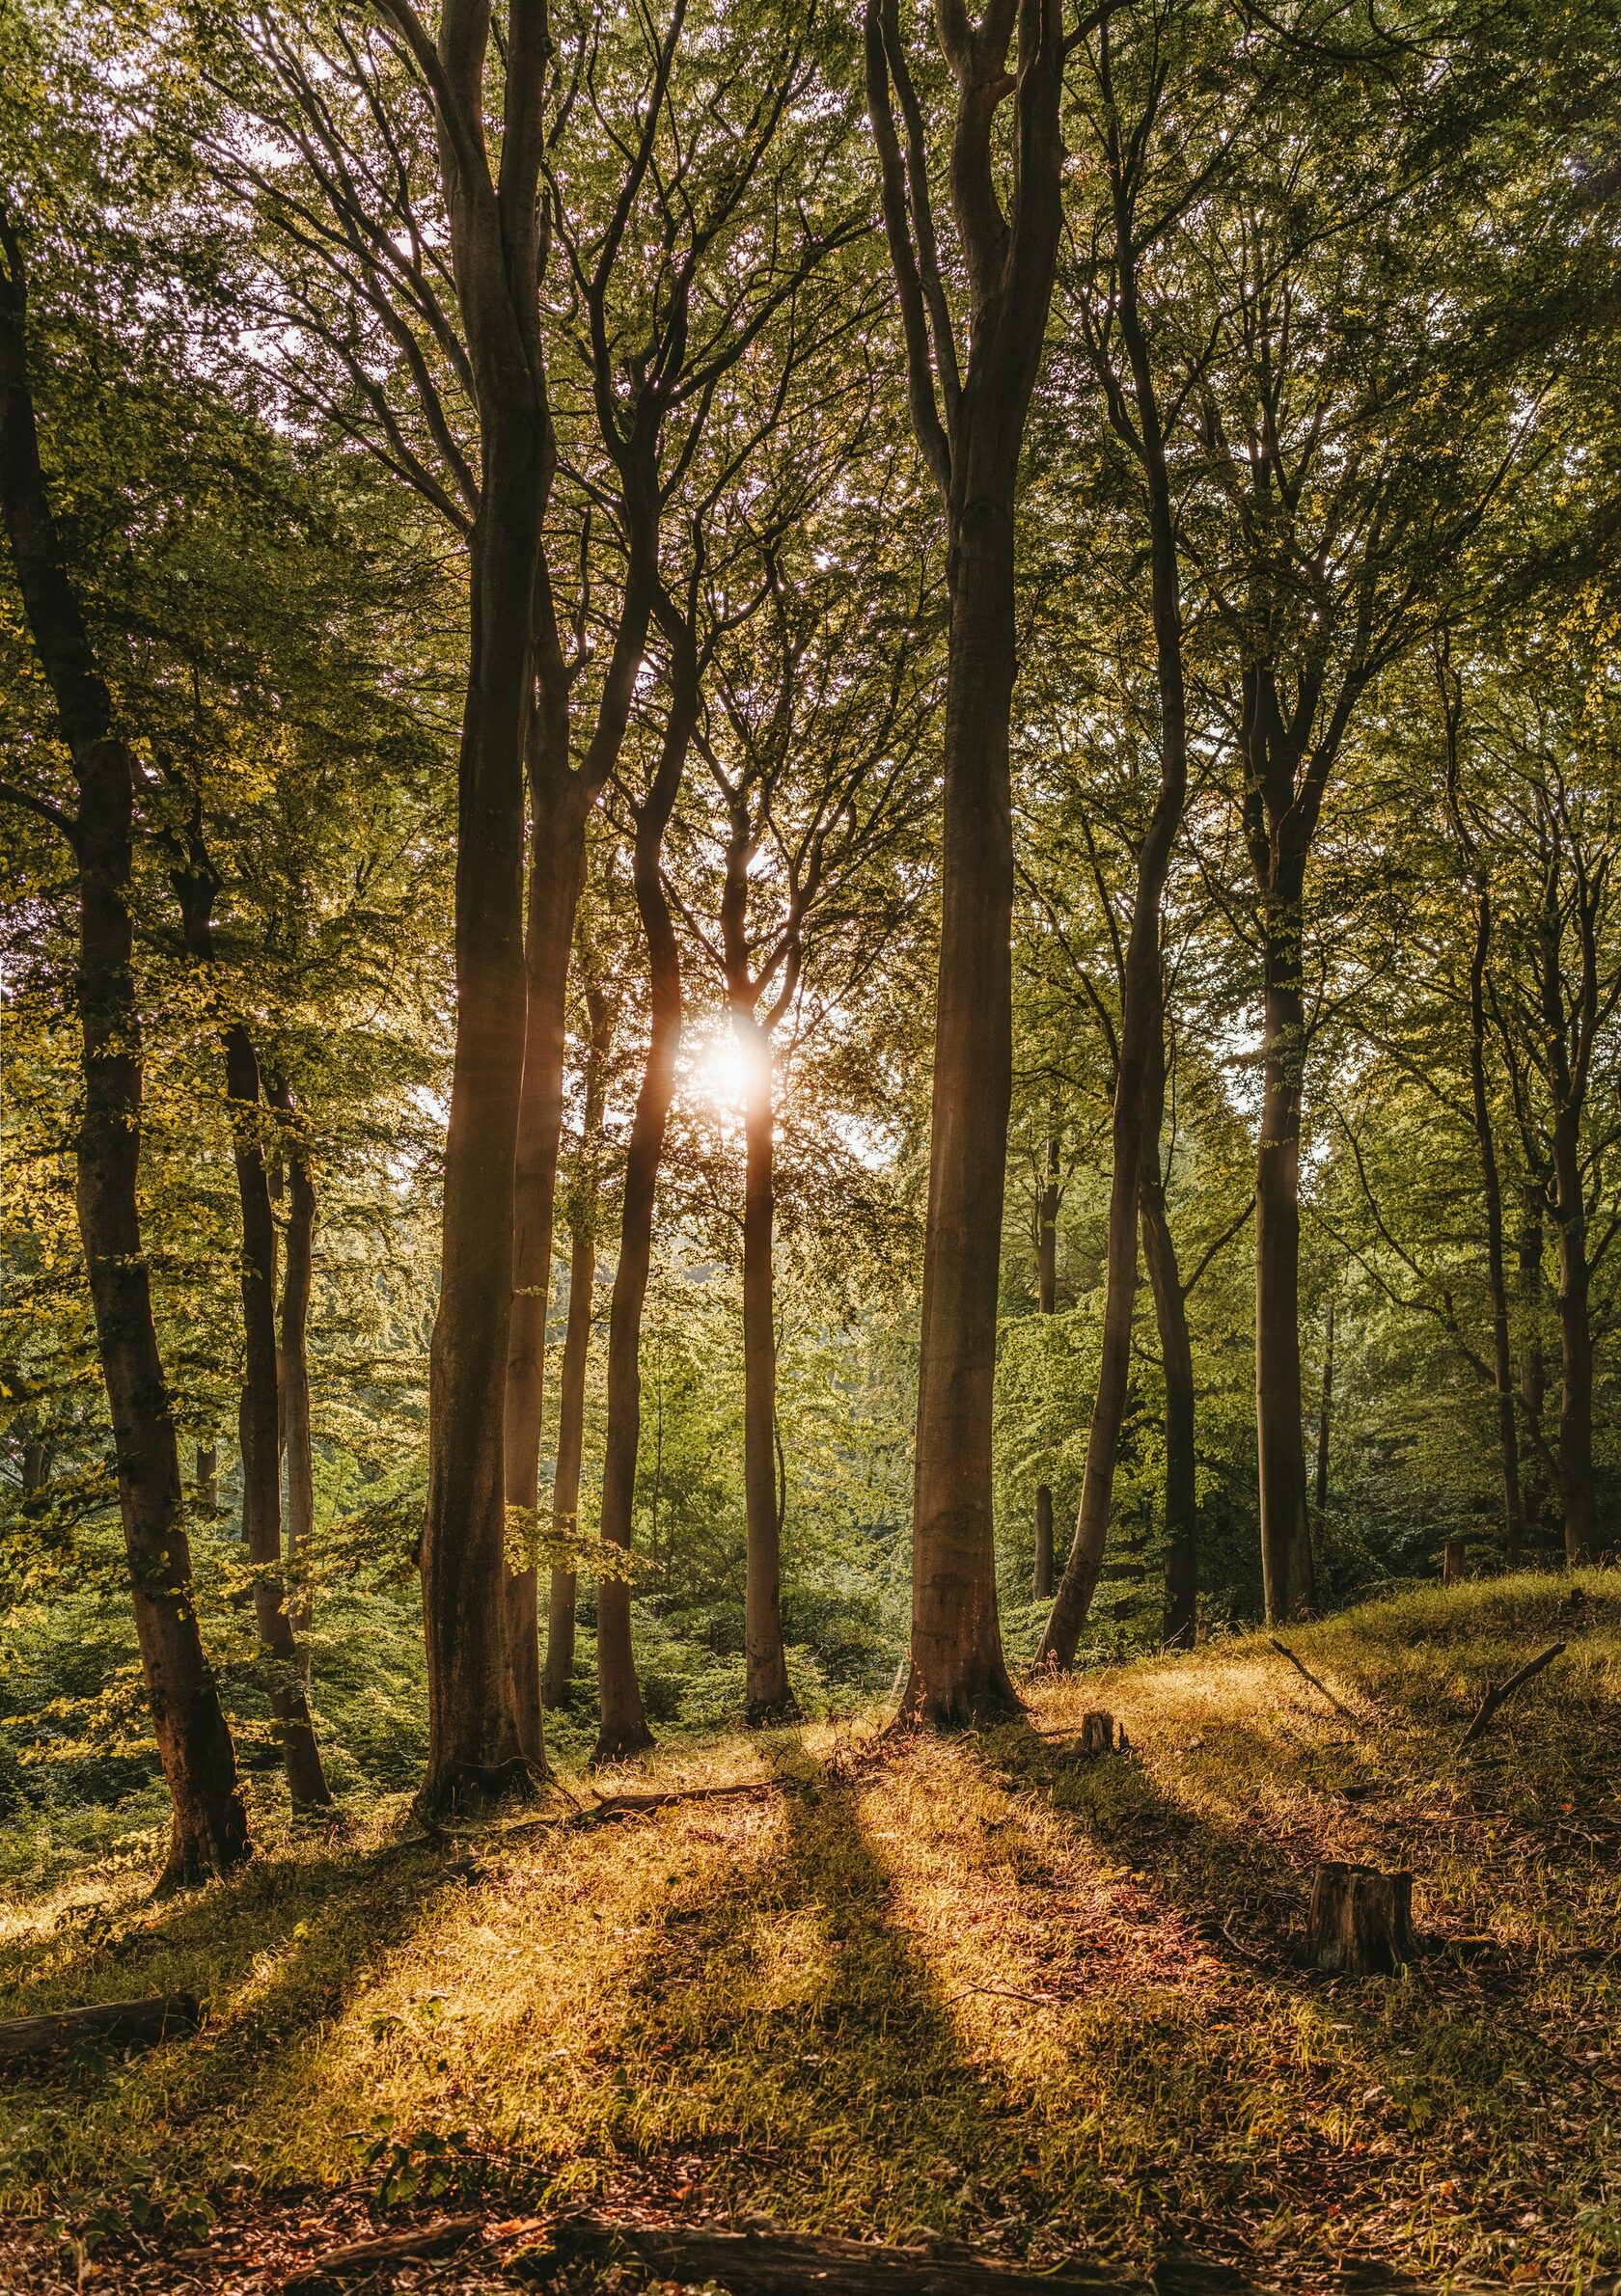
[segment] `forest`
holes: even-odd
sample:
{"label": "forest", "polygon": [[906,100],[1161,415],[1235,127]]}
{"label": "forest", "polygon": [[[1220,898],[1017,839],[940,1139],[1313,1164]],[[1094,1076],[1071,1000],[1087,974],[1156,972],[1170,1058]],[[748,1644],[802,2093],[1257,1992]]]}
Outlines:
{"label": "forest", "polygon": [[5,1119],[0,1352],[0,2290],[675,2289],[935,2296],[1621,2287],[1621,17],[1615,0],[0,0],[0,843]]}

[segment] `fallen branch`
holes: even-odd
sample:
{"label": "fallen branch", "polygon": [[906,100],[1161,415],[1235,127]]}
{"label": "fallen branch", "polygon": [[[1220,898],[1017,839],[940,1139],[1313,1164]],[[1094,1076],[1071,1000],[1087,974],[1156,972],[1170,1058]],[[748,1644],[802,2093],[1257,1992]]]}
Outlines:
{"label": "fallen branch", "polygon": [[1251,2286],[1224,2268],[1177,2255],[1174,2278],[1146,2282],[1099,2265],[1074,2260],[1056,2270],[1030,2269],[983,2257],[952,2242],[904,2248],[777,2231],[729,2231],[702,2226],[650,2228],[579,2216],[557,2224],[548,2246],[522,2253],[506,2267],[512,2275],[545,2283],[570,2261],[638,2261],[652,2278],[687,2283],[717,2283],[734,2296],[802,2296],[810,2288],[824,2296],[1019,2296],[1022,2291],[1045,2291],[1050,2296],[1149,2296],[1157,2286],[1195,2296],[1219,2290],[1240,2292]]}
{"label": "fallen branch", "polygon": [[421,2227],[373,2236],[334,2249],[297,2268],[280,2283],[281,2296],[323,2296],[330,2287],[347,2278],[371,2273],[390,2264],[447,2254],[466,2244],[480,2232],[484,2220],[480,2214],[453,2218],[442,2218]]}
{"label": "fallen branch", "polygon": [[1489,1681],[1480,1707],[1460,1742],[1457,1751],[1460,1755],[1484,1735],[1498,1711],[1517,1691],[1564,1653],[1568,1645],[1562,1641],[1551,1646],[1521,1668],[1500,1687]]}
{"label": "fallen branch", "polygon": [[1361,1728],[1360,1718],[1348,1707],[1318,1678],[1306,1668],[1292,1650],[1276,1638],[1270,1638],[1273,1648],[1287,1659],[1309,1684],[1317,1690],[1347,1719],[1357,1727]]}
{"label": "fallen branch", "polygon": [[91,2040],[112,2046],[154,2043],[171,2035],[195,2033],[203,2018],[198,1997],[188,1992],[176,1992],[147,1998],[110,2002],[0,2022],[0,2064],[14,2064]]}

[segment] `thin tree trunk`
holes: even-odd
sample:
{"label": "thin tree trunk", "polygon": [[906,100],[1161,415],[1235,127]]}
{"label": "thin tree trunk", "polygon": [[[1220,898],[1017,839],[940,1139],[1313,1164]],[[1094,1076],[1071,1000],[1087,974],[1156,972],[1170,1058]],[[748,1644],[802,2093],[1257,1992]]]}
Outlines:
{"label": "thin tree trunk", "polygon": [[[534,1521],[537,1508],[547,1317],[563,1103],[567,971],[585,859],[584,786],[571,779],[550,802],[539,777],[531,777],[535,823],[528,900],[525,1050],[514,1185],[513,1302],[508,1354],[504,1438],[507,1501]],[[534,1766],[544,1765],[537,1605],[537,1567],[531,1553],[504,1572],[504,1611],[508,1675],[520,1746]]]}
{"label": "thin tree trunk", "polygon": [[1158,1171],[1144,1171],[1141,1188],[1141,1235],[1157,1322],[1165,1394],[1166,1486],[1165,1506],[1167,1544],[1163,1641],[1169,1649],[1193,1648],[1196,1637],[1198,1576],[1196,1501],[1195,1396],[1186,1297]]}
{"label": "thin tree trunk", "polygon": [[141,1026],[134,978],[131,900],[134,768],[129,747],[113,731],[110,700],[69,574],[40,459],[34,405],[27,376],[26,291],[19,245],[9,217],[0,214],[0,502],[28,622],[58,709],[78,793],[77,819],[52,815],[73,847],[78,874],[79,951],[75,995],[81,1026],[84,1100],[77,1145],[76,1203],[113,1432],[121,1512],[143,1673],[173,1813],[165,1883],[187,1883],[238,1866],[251,1850],[233,1741],[204,1648],[195,1609],[173,1408],[157,1345],[138,1207],[143,1072]]}
{"label": "thin tree trunk", "polygon": [[1556,1244],[1559,1272],[1557,1304],[1561,1348],[1561,1392],[1558,1458],[1565,1557],[1568,1568],[1592,1562],[1598,1549],[1592,1425],[1593,1350],[1589,1310],[1590,1276],[1586,1253],[1586,1225],[1577,1109],[1563,1112],[1554,1122],[1552,1145],[1556,1209]]}
{"label": "thin tree trunk", "polygon": [[[675,649],[671,713],[653,783],[637,818],[633,856],[633,884],[649,956],[650,1042],[627,1148],[620,1242],[610,1310],[608,1399],[601,1515],[602,1539],[630,1550],[640,1424],[640,1337],[650,1262],[657,1180],[675,1080],[675,1064],[682,1025],[682,994],[678,943],[662,880],[662,847],[697,719],[697,666],[689,648]],[[608,1762],[651,1744],[631,1642],[629,1585],[624,1579],[605,1577],[599,1583],[597,1639],[601,1712],[595,1759]]]}
{"label": "thin tree trunk", "polygon": [[1317,1434],[1315,1486],[1315,1517],[1320,1528],[1326,1516],[1328,1500],[1333,1382],[1335,1364],[1335,1303],[1331,1298],[1327,1308],[1323,1378]]}
{"label": "thin tree trunk", "polygon": [[[595,982],[587,981],[586,994],[589,1020],[581,1140],[568,1215],[571,1238],[570,1290],[562,1372],[557,1461],[554,1487],[554,1525],[566,1536],[577,1534],[587,1375],[592,1319],[595,1268],[595,1207],[614,1007]],[[549,1588],[547,1654],[542,1683],[542,1701],[548,1709],[569,1703],[576,1634],[577,1572],[562,1562],[553,1564]]]}
{"label": "thin tree trunk", "polygon": [[195,1462],[195,1480],[198,1508],[210,1517],[218,1512],[219,1502],[218,1476],[218,1451],[216,1442],[197,1447]]}
{"label": "thin tree trunk", "polygon": [[[1058,1141],[1050,1135],[1046,1146],[1044,1177],[1037,1210],[1037,1309],[1043,1318],[1052,1316],[1056,1308],[1057,1270],[1057,1224],[1059,1193],[1058,1177]],[[1032,1599],[1051,1601],[1055,1587],[1054,1492],[1044,1481],[1036,1487],[1034,1510],[1035,1547],[1032,1579]]]}
{"label": "thin tree trunk", "polygon": [[1504,1245],[1501,1187],[1492,1117],[1485,1053],[1486,1030],[1485,977],[1493,928],[1490,889],[1482,883],[1475,898],[1475,933],[1470,970],[1471,1115],[1480,1162],[1486,1219],[1487,1262],[1493,1326],[1494,1394],[1497,1411],[1504,1521],[1505,1558],[1510,1569],[1520,1564],[1524,1540],[1524,1514],[1521,1491],[1519,1447]]}
{"label": "thin tree trunk", "polygon": [[1519,1370],[1520,1401],[1534,1437],[1523,1484],[1524,1517],[1527,1534],[1541,1545],[1546,1509],[1546,1482],[1540,1462],[1540,1441],[1547,1393],[1547,1379],[1543,1333],[1543,1211],[1540,1193],[1534,1183],[1526,1183],[1522,1191],[1522,1219],[1517,1247],[1517,1282],[1522,1328],[1522,1350]]}
{"label": "thin tree trunk", "polygon": [[254,1605],[273,1720],[294,1810],[329,1807],[332,1799],[318,1753],[304,1689],[303,1671],[289,1611],[282,1535],[280,1424],[275,1286],[275,1229],[259,1121],[261,1103],[259,1063],[245,1027],[237,1022],[226,1031],[226,1066],[242,1231],[241,1291],[245,1340],[245,1380],[240,1416],[244,1534],[253,1572]]}
{"label": "thin tree trunk", "polygon": [[[286,1541],[289,1588],[288,1599],[302,1677],[308,1681],[310,1659],[306,1638],[313,1614],[310,1583],[315,1516],[311,1402],[308,1357],[308,1322],[312,1294],[316,1195],[307,1151],[290,1138],[286,1147],[287,1207],[279,1334],[283,1445],[286,1484]],[[283,1088],[272,1088],[271,1100],[284,1114],[291,1111],[291,1096]]]}
{"label": "thin tree trunk", "polygon": [[1256,1180],[1256,1400],[1261,1542],[1266,1618],[1273,1625],[1306,1615],[1316,1608],[1315,1576],[1306,1510],[1299,1329],[1299,1158],[1305,1012],[1300,979],[1299,886],[1273,895],[1266,917],[1262,1112]]}
{"label": "thin tree trunk", "polygon": [[733,1026],[749,1071],[745,1103],[746,1159],[743,1234],[743,1301],[745,1385],[746,1599],[745,1609],[747,1720],[754,1725],[797,1719],[799,1710],[788,1681],[781,1616],[781,1542],[776,1448],[776,1341],[773,1255],[775,1115],[770,1034],[746,1015],[733,1011]]}
{"label": "thin tree trunk", "polygon": [[[561,1535],[577,1534],[583,1442],[584,1409],[592,1311],[596,1253],[593,1234],[587,1216],[577,1216],[572,1226],[568,1305],[560,1388],[560,1412],[554,1495],[554,1525]],[[576,1631],[577,1572],[567,1564],[556,1562],[550,1573],[547,1642],[541,1696],[548,1710],[570,1703]]]}
{"label": "thin tree trunk", "polygon": [[1036,1656],[1037,1665],[1071,1666],[1101,1570],[1128,1391],[1137,1287],[1141,1179],[1148,1163],[1158,1158],[1164,1073],[1164,996],[1160,942],[1164,889],[1186,802],[1187,744],[1178,547],[1158,401],[1136,298],[1136,258],[1129,207],[1116,188],[1116,304],[1131,369],[1151,550],[1152,600],[1161,722],[1161,771],[1154,808],[1139,853],[1136,893],[1125,957],[1113,1110],[1112,1185],[1106,1252],[1106,1290],[1100,1360],[1075,1538]]}

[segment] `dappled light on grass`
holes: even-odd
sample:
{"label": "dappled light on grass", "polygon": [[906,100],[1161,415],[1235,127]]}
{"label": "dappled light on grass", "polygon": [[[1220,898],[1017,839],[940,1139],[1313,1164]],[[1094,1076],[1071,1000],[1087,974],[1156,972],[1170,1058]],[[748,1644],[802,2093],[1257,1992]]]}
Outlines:
{"label": "dappled light on grass", "polygon": [[[1565,1671],[1505,1719],[1477,1763],[1451,1755],[1481,1687],[1568,1599],[1562,1582],[1523,1580],[1408,1599],[1290,1635],[1291,1645],[1369,1727],[1353,1728],[1259,1638],[1031,1690],[1032,1723],[948,1740],[880,1740],[875,1720],[660,1753],[635,1781],[705,1785],[779,1776],[785,1790],[746,1801],[691,1802],[586,1833],[491,1825],[443,1853],[369,1835],[267,1858],[217,1894],[152,1907],[121,1881],[91,1927],[86,1889],[10,1913],[0,1969],[40,2005],[188,1984],[211,1999],[205,2035],[121,2064],[50,2072],[7,2098],[13,2199],[35,2179],[82,2196],[153,2162],[180,2192],[237,2162],[263,2187],[353,2180],[379,2135],[409,2160],[426,2138],[450,2144],[453,2174],[547,2203],[745,2217],[894,2239],[940,2231],[1040,2261],[1082,2247],[1142,2262],[1175,2239],[1273,2274],[1327,2275],[1340,2257],[1545,2277],[1615,2245],[1621,1926],[1621,1580],[1593,1573]],[[1443,1947],[1403,1979],[1360,1983],[1305,1974],[1293,1958],[1311,1862],[1330,1854],[1415,1870],[1418,1925]],[[1096,1704],[1125,1717],[1134,1753],[1084,1761],[1072,1726]]]}

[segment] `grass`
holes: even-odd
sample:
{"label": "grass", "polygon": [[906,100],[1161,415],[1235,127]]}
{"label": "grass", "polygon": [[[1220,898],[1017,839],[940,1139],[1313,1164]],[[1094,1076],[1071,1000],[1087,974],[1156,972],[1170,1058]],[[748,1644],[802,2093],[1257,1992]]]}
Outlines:
{"label": "grass", "polygon": [[[1366,1605],[1288,1637],[1360,1721],[1354,1728],[1257,1635],[1032,1690],[1030,1726],[944,1741],[882,1741],[877,1719],[666,1750],[636,1774],[689,1785],[781,1775],[791,1790],[751,1801],[693,1802],[614,1829],[481,1836],[473,1873],[398,1841],[403,1800],[364,1813],[340,1839],[282,1844],[226,1888],[155,1904],[127,1862],[91,1870],[46,1893],[0,1901],[0,2013],[188,1985],[209,2000],[205,2032],[124,2062],[72,2063],[0,2094],[0,2193],[13,2209],[89,2222],[132,2192],[183,2228],[195,2201],[230,2177],[263,2192],[353,2181],[368,2150],[408,2187],[439,2140],[463,2177],[489,2176],[536,2204],[607,2200],[899,2238],[927,2228],[1043,2260],[1079,2247],[1140,2262],[1176,2239],[1286,2282],[1364,2258],[1442,2281],[1456,2274],[1585,2289],[1621,2258],[1621,1577],[1595,1571],[1579,1581],[1524,1576]],[[1413,1868],[1417,1920],[1437,1948],[1401,1980],[1355,1982],[1302,1972],[1292,1958],[1310,1866],[1323,1854]],[[1485,1685],[1556,1636],[1571,1646],[1463,1764],[1451,1753]],[[1134,1753],[1089,1763],[1060,1732],[1099,1704],[1125,1718]]]}

